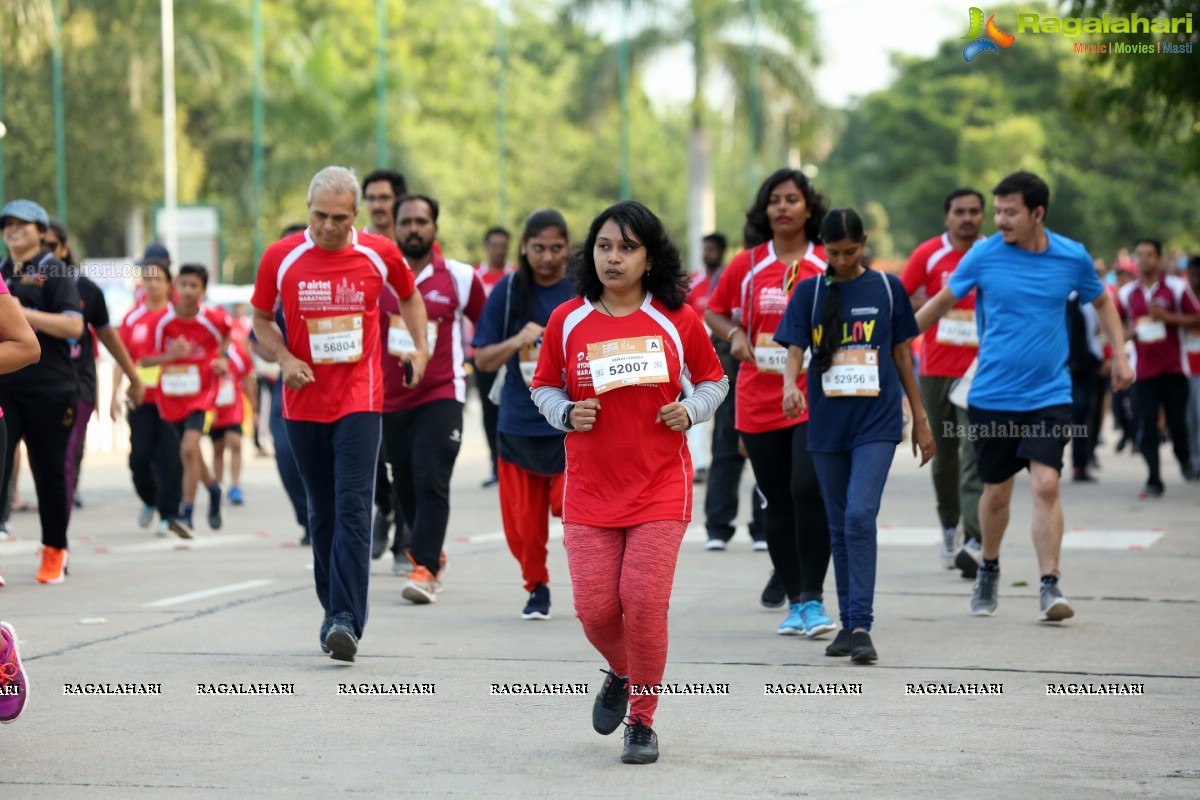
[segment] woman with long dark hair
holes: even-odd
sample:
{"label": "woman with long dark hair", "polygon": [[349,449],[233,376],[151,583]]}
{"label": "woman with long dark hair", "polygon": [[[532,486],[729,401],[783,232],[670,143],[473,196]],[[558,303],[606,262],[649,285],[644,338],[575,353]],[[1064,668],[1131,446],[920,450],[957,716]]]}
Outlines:
{"label": "woman with long dark hair", "polygon": [[567,223],[559,211],[547,208],[534,211],[526,221],[519,243],[519,269],[499,279],[490,295],[473,340],[476,368],[503,374],[497,426],[497,472],[503,529],[510,550],[520,565],[525,590],[529,595],[521,617],[527,620],[542,620],[550,618],[550,598],[547,548],[550,515],[561,517],[565,467],[564,434],[547,423],[532,401],[529,390],[541,346],[543,332],[554,309],[575,296],[574,287],[565,274],[570,244]]}
{"label": "woman with long dark hair", "polygon": [[[773,338],[795,287],[804,279],[824,273],[826,265],[819,228],[828,205],[802,172],[784,167],[766,179],[747,213],[748,228],[762,237],[764,243],[740,254],[727,265],[709,302],[706,318],[714,333],[732,342],[732,354],[742,362],[738,374],[735,422],[749,456],[760,491],[766,497],[765,524],[768,547],[775,571],[772,580],[782,583],[790,610],[777,629],[778,634],[816,637],[837,629],[823,606],[823,587],[830,559],[830,538],[824,503],[808,445],[810,430],[806,414],[791,419],[783,414],[779,401],[785,378],[786,349]],[[806,376],[793,376],[792,386],[803,393]],[[773,593],[769,582],[764,598]]]}
{"label": "woman with long dark hair", "polygon": [[604,735],[614,732],[629,709],[622,761],[635,764],[653,763],[658,757],[658,742],[652,723],[666,660],[668,606],[679,548],[691,514],[693,473],[684,430],[711,417],[727,392],[728,382],[701,320],[684,302],[688,283],[678,253],[659,219],[642,204],[626,200],[607,209],[594,220],[573,269],[580,298],[561,305],[549,318],[532,386],[534,402],[553,427],[566,431],[567,477],[564,504],[565,542],[576,610],[587,638],[608,662],[607,677],[593,704],[593,728]]}
{"label": "woman with long dark hair", "polygon": [[[932,458],[936,448],[920,399],[912,361],[911,340],[919,334],[910,301],[899,277],[862,266],[862,257],[867,238],[860,217],[852,208],[831,209],[820,226],[829,265],[822,276],[806,279],[793,294],[775,339],[788,347],[783,396],[783,412],[794,419],[808,411],[812,423],[808,443],[828,512],[842,629],[826,650],[826,656],[850,657],[856,663],[873,663],[878,658],[869,633],[872,627],[877,543],[877,519],[884,487],[897,444],[902,440],[901,394],[907,395],[913,410],[913,453],[920,449],[922,466]],[[807,396],[794,384],[811,348]]]}

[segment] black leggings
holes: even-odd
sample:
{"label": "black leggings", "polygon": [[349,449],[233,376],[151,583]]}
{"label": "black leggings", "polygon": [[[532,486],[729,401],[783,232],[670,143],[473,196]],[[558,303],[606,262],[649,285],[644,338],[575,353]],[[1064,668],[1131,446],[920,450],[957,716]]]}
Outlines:
{"label": "black leggings", "polygon": [[182,499],[183,474],[179,440],[170,423],[161,419],[155,403],[144,403],[126,414],[130,430],[130,448],[129,463],[135,490],[144,505],[156,508],[163,519],[173,519],[178,516]]}
{"label": "black leggings", "polygon": [[[403,521],[411,531],[410,553],[416,564],[424,566],[434,575],[438,574],[440,555],[445,541],[450,509],[449,499],[451,476],[462,442],[463,404],[454,399],[431,401],[415,408],[384,414],[382,419],[383,449],[392,472],[398,506],[397,531]],[[397,545],[403,537],[396,535]]]}
{"label": "black leggings", "polygon": [[17,445],[24,438],[38,501],[38,510],[42,531],[42,542],[45,546],[66,549],[68,545],[67,532],[69,519],[68,494],[64,470],[68,442],[75,421],[77,398],[73,395],[56,398],[31,397],[24,393],[18,394],[0,389],[0,402],[7,430],[3,476],[0,488],[0,506],[6,504],[11,490],[12,464]]}
{"label": "black leggings", "polygon": [[823,586],[830,561],[830,537],[827,518],[819,483],[811,455],[807,449],[807,422],[795,426],[757,434],[741,434],[759,487],[766,500],[765,526],[769,552],[776,572],[792,602],[822,600]]}

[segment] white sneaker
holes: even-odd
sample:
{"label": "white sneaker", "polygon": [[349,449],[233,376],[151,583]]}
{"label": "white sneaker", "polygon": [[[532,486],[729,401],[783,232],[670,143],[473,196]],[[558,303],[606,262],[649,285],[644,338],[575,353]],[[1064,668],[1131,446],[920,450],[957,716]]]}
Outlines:
{"label": "white sneaker", "polygon": [[10,532],[7,527],[7,523],[3,524],[0,524],[0,542],[2,542],[14,538]]}
{"label": "white sneaker", "polygon": [[754,551],[760,552],[764,552],[769,550],[768,543],[764,540],[755,540],[753,547]]}
{"label": "white sneaker", "polygon": [[705,546],[705,550],[716,551],[723,551],[727,549],[727,544],[724,540],[717,538],[709,538]]}

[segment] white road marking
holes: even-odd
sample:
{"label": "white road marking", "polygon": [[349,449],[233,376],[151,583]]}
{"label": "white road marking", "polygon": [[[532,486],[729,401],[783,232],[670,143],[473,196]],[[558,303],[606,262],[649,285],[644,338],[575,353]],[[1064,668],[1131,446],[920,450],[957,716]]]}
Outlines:
{"label": "white road marking", "polygon": [[143,604],[144,608],[161,608],[207,598],[226,593],[261,587],[273,583],[273,579],[260,579],[204,590],[167,598]]}
{"label": "white road marking", "polygon": [[[1082,550],[1140,550],[1149,548],[1162,538],[1165,533],[1164,529],[1134,530],[1096,530],[1077,528],[1064,532],[1063,549]],[[938,528],[892,527],[883,524],[878,530],[878,544],[882,546],[937,546],[941,541],[941,532]]]}

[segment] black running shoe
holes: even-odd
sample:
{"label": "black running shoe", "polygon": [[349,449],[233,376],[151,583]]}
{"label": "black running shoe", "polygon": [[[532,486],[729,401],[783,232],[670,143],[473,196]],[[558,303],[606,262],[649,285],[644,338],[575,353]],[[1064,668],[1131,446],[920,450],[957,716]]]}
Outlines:
{"label": "black running shoe", "polygon": [[845,657],[851,655],[851,631],[847,628],[842,628],[838,632],[834,640],[827,647],[825,651],[825,655],[831,657]]}
{"label": "black running shoe", "polygon": [[326,639],[333,625],[333,618],[327,611],[324,615],[323,622],[320,629],[320,645],[322,650],[326,655],[331,652],[330,648],[326,643]]}
{"label": "black running shoe", "polygon": [[390,532],[394,516],[377,511],[374,518],[372,533],[372,551],[371,555],[373,560],[380,559],[388,547]]}
{"label": "black running shoe", "polygon": [[867,664],[874,663],[878,657],[868,632],[863,631],[851,633],[849,642],[851,650],[850,657],[853,662],[860,664]]}
{"label": "black running shoe", "polygon": [[593,727],[599,734],[608,735],[614,732],[621,724],[628,710],[628,679],[619,677],[612,670],[599,670],[609,675],[596,696],[593,706]]}
{"label": "black running shoe", "polygon": [[786,592],[781,582],[773,570],[762,592],[760,600],[762,606],[769,609],[773,609],[782,608],[787,602],[787,597]]}
{"label": "black running shoe", "polygon": [[331,652],[331,658],[335,660],[350,662],[355,660],[358,645],[358,641],[353,631],[353,617],[348,613],[342,612],[334,615],[332,625],[325,639],[325,643]]}
{"label": "black running shoe", "polygon": [[531,593],[528,601],[522,612],[522,620],[550,620],[550,590],[545,584],[538,584]]}
{"label": "black running shoe", "polygon": [[210,529],[217,530],[221,528],[222,522],[221,510],[222,492],[220,485],[214,481],[212,486],[208,488],[209,495],[208,522]]}
{"label": "black running shoe", "polygon": [[1161,482],[1148,482],[1143,488],[1141,492],[1141,497],[1146,498],[1159,498],[1164,494],[1165,488]]}
{"label": "black running shoe", "polygon": [[657,736],[653,729],[644,725],[638,720],[626,726],[624,737],[624,747],[622,755],[622,762],[628,764],[648,764],[656,762],[659,754]]}

